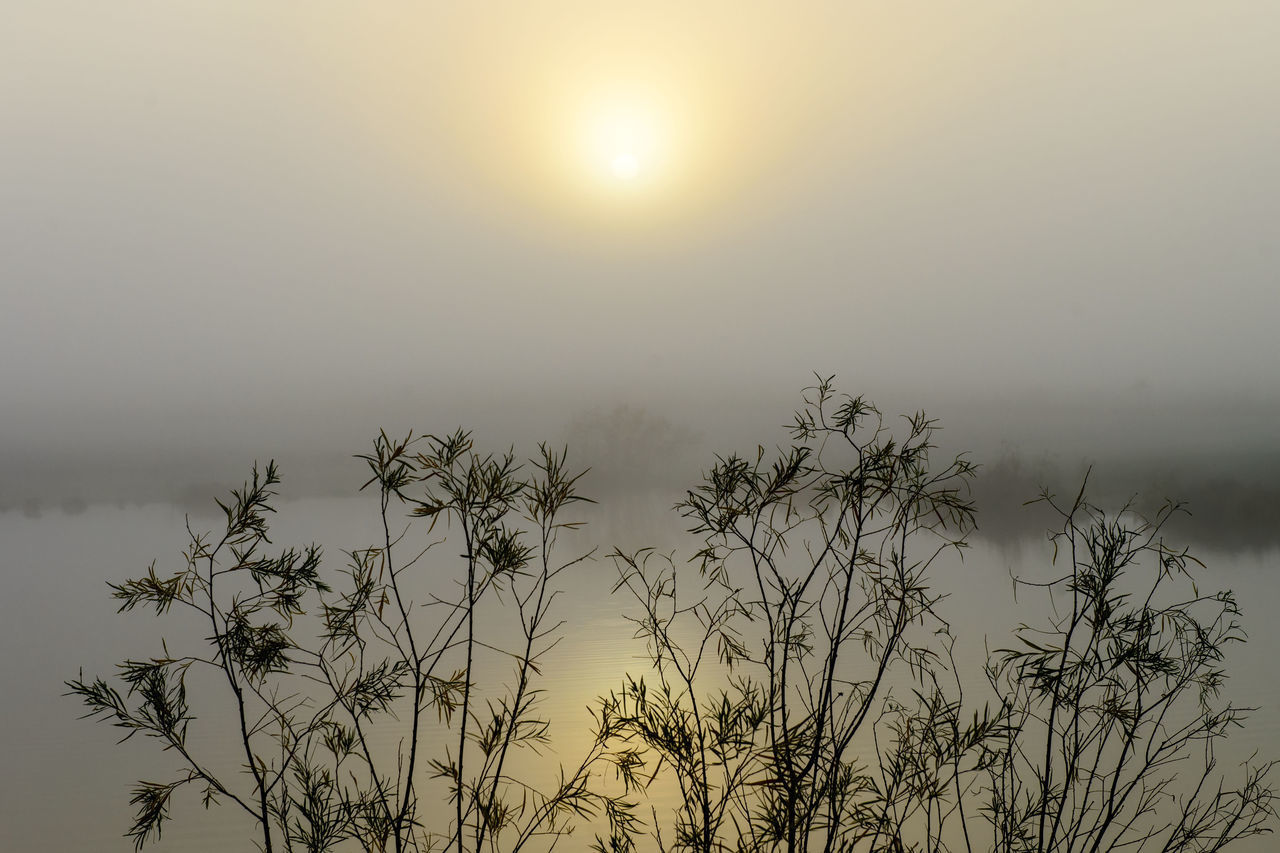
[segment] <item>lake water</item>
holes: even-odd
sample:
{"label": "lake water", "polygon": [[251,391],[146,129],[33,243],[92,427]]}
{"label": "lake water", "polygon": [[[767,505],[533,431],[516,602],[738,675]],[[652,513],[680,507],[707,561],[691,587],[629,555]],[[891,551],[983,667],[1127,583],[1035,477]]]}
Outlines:
{"label": "lake water", "polygon": [[[92,506],[79,514],[0,515],[0,563],[4,585],[0,604],[4,705],[4,773],[0,775],[0,850],[129,851],[133,845],[120,836],[131,820],[127,789],[138,778],[164,778],[172,763],[141,737],[117,747],[118,729],[77,719],[82,707],[63,694],[63,682],[84,668],[85,675],[108,674],[119,659],[155,654],[159,632],[182,636],[180,620],[158,620],[146,613],[116,614],[105,583],[141,574],[154,558],[160,570],[177,564],[186,541],[183,513],[168,505],[123,507]],[[552,774],[558,760],[570,761],[589,722],[585,708],[597,695],[619,684],[623,672],[643,669],[643,648],[620,613],[635,607],[608,595],[616,574],[609,560],[601,559],[572,568],[556,613],[566,620],[564,641],[547,659],[545,714],[553,721],[553,751],[530,763],[530,772]],[[1258,707],[1247,729],[1231,736],[1229,757],[1280,756],[1280,683],[1275,662],[1280,645],[1280,551],[1258,553],[1197,552],[1209,568],[1199,573],[1200,586],[1236,590],[1250,642],[1231,649],[1226,695],[1237,704]],[[1009,575],[1045,563],[1047,551],[1043,541],[1003,548],[976,538],[962,563],[949,559],[933,573],[938,589],[952,596],[942,606],[959,638],[962,662],[976,663],[985,635],[994,647],[1003,643],[1012,624],[1036,618],[1025,591],[1015,609]],[[308,499],[281,503],[272,528],[276,545],[322,544],[330,570],[343,565],[342,551],[375,543],[380,535],[373,499]],[[667,495],[649,494],[616,501],[599,512],[585,539],[608,544],[674,546],[681,521],[662,509],[672,503]],[[195,796],[180,799],[161,841],[148,849],[191,852],[250,848],[241,818],[227,805],[205,814]],[[215,733],[201,734],[195,723],[195,749],[236,764],[225,740]],[[1273,849],[1274,837],[1232,849],[1258,852]],[[492,662],[489,672],[495,680],[509,678],[510,665]],[[557,849],[582,851],[590,837],[578,835]],[[195,519],[195,527],[212,526],[214,519]]]}

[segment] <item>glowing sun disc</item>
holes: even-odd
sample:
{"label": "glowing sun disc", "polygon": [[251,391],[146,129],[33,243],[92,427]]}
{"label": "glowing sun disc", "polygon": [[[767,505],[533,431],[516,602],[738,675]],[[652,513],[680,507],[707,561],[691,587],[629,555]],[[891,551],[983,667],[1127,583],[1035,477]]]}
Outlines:
{"label": "glowing sun disc", "polygon": [[611,163],[611,169],[615,176],[624,180],[630,180],[636,177],[639,172],[639,163],[638,159],[634,154],[626,153],[620,153],[614,157]]}

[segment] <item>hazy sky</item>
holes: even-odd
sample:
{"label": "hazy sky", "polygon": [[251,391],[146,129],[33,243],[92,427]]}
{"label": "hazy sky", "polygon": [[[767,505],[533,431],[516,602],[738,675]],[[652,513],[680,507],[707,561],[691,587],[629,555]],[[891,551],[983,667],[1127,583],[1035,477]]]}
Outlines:
{"label": "hazy sky", "polygon": [[[1097,419],[1124,418],[1126,405],[1153,405],[1151,421],[1200,430],[1208,404],[1272,436],[1280,394],[1275,323],[1280,316],[1280,51],[1280,4],[1273,2],[647,3],[32,2],[8,0],[0,29],[0,444],[9,455],[237,446],[416,418],[426,429],[501,410],[515,423],[568,421],[567,411],[631,401],[679,421],[793,395],[813,370],[839,374],[844,388],[894,394],[931,411],[957,401],[1100,399]],[[641,123],[637,177],[625,181],[602,168],[596,135],[612,111]]]}

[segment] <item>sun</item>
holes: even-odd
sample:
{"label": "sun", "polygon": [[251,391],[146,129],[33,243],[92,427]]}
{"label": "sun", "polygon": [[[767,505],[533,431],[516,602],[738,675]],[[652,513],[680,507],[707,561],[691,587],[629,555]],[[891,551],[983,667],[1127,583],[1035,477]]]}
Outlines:
{"label": "sun", "polygon": [[672,144],[670,124],[662,100],[650,92],[596,92],[580,109],[577,126],[579,164],[597,184],[632,187],[651,186],[661,182],[664,172],[670,163]]}
{"label": "sun", "polygon": [[709,197],[708,188],[718,184],[727,157],[710,157],[710,139],[721,136],[724,122],[720,111],[691,76],[689,80],[664,68],[645,68],[642,63],[632,70],[610,72],[600,67],[552,76],[539,89],[546,92],[545,105],[526,117],[537,145],[537,171],[530,170],[530,181],[549,203],[575,216],[583,214],[602,222],[664,222],[695,213]]}
{"label": "sun", "polygon": [[640,173],[640,161],[634,154],[627,152],[620,152],[613,159],[611,163],[611,170],[616,177],[626,181],[634,180]]}

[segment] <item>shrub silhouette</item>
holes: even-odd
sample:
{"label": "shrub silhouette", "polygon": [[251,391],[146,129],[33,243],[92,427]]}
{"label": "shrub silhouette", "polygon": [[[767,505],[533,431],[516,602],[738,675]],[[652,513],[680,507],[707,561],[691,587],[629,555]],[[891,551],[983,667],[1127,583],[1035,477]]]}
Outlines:
{"label": "shrub silhouette", "polygon": [[[650,664],[627,675],[593,707],[595,726],[581,754],[540,777],[516,756],[545,747],[553,734],[540,708],[547,651],[564,636],[554,610],[565,574],[590,554],[560,555],[560,533],[577,527],[578,481],[563,452],[541,446],[531,461],[476,451],[467,433],[394,439],[382,432],[362,459],[379,500],[380,542],[348,552],[343,572],[324,571],[317,546],[272,551],[267,520],[280,476],[270,463],[221,504],[225,525],[217,536],[193,533],[179,568],[110,585],[121,609],[186,613],[207,639],[162,644],[155,658],[124,661],[115,680],[79,677],[66,683],[92,716],[160,741],[180,766],[168,782],[139,781],[132,794],[136,820],[126,833],[139,849],[160,835],[174,795],[187,788],[248,815],[261,850],[549,850],[587,822],[599,851],[950,851],[1210,851],[1273,828],[1276,801],[1269,762],[1247,764],[1233,783],[1221,775],[1213,748],[1246,713],[1218,699],[1225,649],[1243,638],[1231,593],[1201,594],[1190,573],[1195,559],[1161,539],[1173,505],[1146,521],[1125,509],[1105,514],[1080,493],[1069,504],[1041,495],[1056,517],[1054,573],[1018,582],[1051,597],[1058,615],[1039,626],[1025,625],[989,659],[979,688],[966,687],[930,568],[943,552],[965,548],[976,514],[967,489],[975,468],[964,456],[934,463],[935,423],[918,412],[893,430],[869,401],[837,395],[829,379],[805,392],[788,448],[718,458],[676,508],[702,545],[687,563],[651,550],[612,553],[620,597]],[[238,767],[202,755],[192,746],[193,702],[225,703]],[[478,683],[484,656],[510,662],[509,683]]]}

